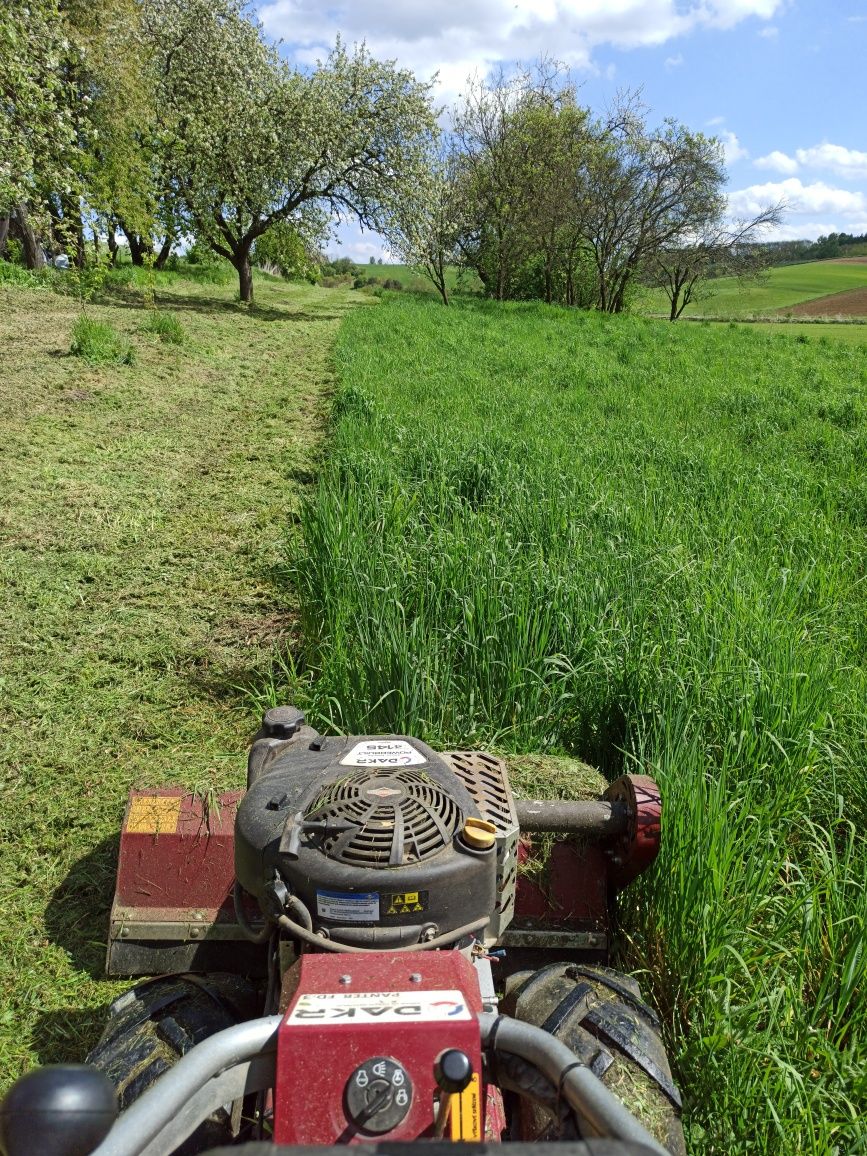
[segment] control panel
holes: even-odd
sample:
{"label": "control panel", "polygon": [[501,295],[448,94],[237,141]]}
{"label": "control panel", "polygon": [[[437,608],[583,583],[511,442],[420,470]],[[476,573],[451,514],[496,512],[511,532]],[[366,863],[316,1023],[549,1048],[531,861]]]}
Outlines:
{"label": "control panel", "polygon": [[327,1144],[444,1136],[479,1141],[484,1138],[481,1050],[477,1016],[483,1009],[475,967],[457,951],[411,953],[377,952],[365,956],[305,954],[285,978],[296,986],[278,1033],[274,1129],[274,1141],[279,1144]]}

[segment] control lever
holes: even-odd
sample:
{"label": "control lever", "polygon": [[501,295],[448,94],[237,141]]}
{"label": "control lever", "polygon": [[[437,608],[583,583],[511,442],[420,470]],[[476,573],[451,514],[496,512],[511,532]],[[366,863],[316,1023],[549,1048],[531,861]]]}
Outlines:
{"label": "control lever", "polygon": [[458,1049],[446,1049],[436,1060],[434,1070],[435,1081],[443,1094],[440,1099],[434,1130],[434,1137],[442,1139],[450,1116],[454,1095],[463,1092],[470,1083],[474,1074],[472,1062],[466,1054]]}

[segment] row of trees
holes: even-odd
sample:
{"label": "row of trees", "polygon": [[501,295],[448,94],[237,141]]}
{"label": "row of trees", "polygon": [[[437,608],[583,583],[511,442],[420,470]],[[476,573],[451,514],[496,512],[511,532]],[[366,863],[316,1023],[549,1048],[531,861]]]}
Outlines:
{"label": "row of trees", "polygon": [[446,267],[456,264],[474,269],[489,295],[498,299],[535,298],[620,312],[638,281],[663,288],[668,296],[673,321],[712,278],[726,273],[753,277],[768,260],[759,239],[766,228],[780,221],[783,205],[770,205],[751,220],[729,222],[723,193],[726,177],[721,143],[670,119],[654,129],[638,94],[622,93],[602,118],[581,106],[567,72],[555,63],[543,62],[534,69],[470,80],[446,143],[428,177],[424,211],[407,222],[390,237],[392,249],[423,268],[447,304]]}
{"label": "row of trees", "polygon": [[325,62],[311,72],[290,68],[237,0],[27,0],[0,0],[0,221],[22,240],[27,265],[40,265],[43,245],[72,249],[79,264],[85,260],[85,232],[96,238],[123,230],[134,262],[165,260],[173,244],[193,237],[230,261],[238,272],[241,300],[253,300],[251,254],[256,241],[277,229],[281,255],[292,246],[286,227],[304,251],[323,236],[334,217],[353,216],[367,228],[384,232],[395,218],[410,219],[410,192],[423,182],[438,126],[429,88],[408,71],[373,59],[362,45],[350,53],[339,41]]}
{"label": "row of trees", "polygon": [[671,120],[654,129],[638,97],[625,95],[602,117],[581,106],[567,72],[553,63],[487,80],[472,78],[446,132],[442,132],[429,86],[392,62],[377,62],[362,45],[349,52],[339,41],[327,59],[311,71],[292,68],[267,40],[240,0],[14,0],[0,0],[0,252],[9,232],[19,238],[27,264],[39,265],[44,248],[65,248],[82,264],[87,237],[116,246],[115,231],[124,233],[134,263],[164,262],[174,244],[194,238],[236,267],[241,300],[253,300],[252,254],[291,274],[309,274],[310,260],[335,219],[351,217],[385,237],[393,253],[427,273],[447,304],[446,268],[456,264],[476,271],[488,294],[500,300],[532,297],[618,312],[640,279],[666,288],[674,320],[711,274],[756,269],[760,230],[779,219],[780,205],[735,226],[726,223],[720,143]]}

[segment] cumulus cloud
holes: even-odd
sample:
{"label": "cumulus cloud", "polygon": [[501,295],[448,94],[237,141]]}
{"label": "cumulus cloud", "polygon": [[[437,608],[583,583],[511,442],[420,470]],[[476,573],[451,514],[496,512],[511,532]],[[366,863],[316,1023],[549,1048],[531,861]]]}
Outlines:
{"label": "cumulus cloud", "polygon": [[782,181],[754,185],[730,193],[728,199],[730,212],[736,216],[754,216],[767,204],[785,200],[789,214],[834,214],[839,217],[862,216],[867,212],[867,196],[861,192],[831,187],[821,181],[806,185],[798,178],[793,177]]}
{"label": "cumulus cloud", "polygon": [[684,58],[682,54],[679,53],[674,56],[667,57],[664,63],[665,70],[670,71],[684,64]]}
{"label": "cumulus cloud", "polygon": [[758,34],[761,38],[770,39],[776,39],[779,34],[779,30],[776,26],[770,25],[771,26],[766,26],[760,30]]}
{"label": "cumulus cloud", "polygon": [[867,177],[867,152],[851,149],[828,142],[806,149],[797,149],[795,154],[798,162],[805,167],[828,170],[836,175],[858,179]]}
{"label": "cumulus cloud", "polygon": [[438,71],[444,95],[456,93],[468,74],[475,70],[485,71],[500,62],[532,59],[551,52],[574,68],[590,68],[593,49],[604,44],[622,49],[661,45],[696,28],[729,29],[749,18],[769,20],[784,7],[785,0],[543,0],[442,0],[436,5],[427,0],[335,0],[327,6],[316,0],[265,0],[259,14],[269,36],[284,39],[288,54],[305,63],[326,53],[338,32],[349,42],[364,40],[375,55],[395,59],[424,77]]}
{"label": "cumulus cloud", "polygon": [[757,158],[754,162],[757,168],[767,169],[789,175],[793,174],[798,171],[799,167],[798,161],[779,150],[774,150],[765,156]]}
{"label": "cumulus cloud", "polygon": [[733,131],[725,130],[716,134],[719,138],[723,146],[726,164],[732,164],[738,161],[749,157],[749,153],[747,149],[742,146],[737,136]]}

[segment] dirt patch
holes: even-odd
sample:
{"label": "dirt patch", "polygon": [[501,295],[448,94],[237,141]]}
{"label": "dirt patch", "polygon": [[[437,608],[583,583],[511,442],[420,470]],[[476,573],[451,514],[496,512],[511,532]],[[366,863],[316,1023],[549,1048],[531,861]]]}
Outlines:
{"label": "dirt patch", "polygon": [[867,256],[855,256],[853,257],[830,259],[822,263],[838,265],[867,264]]}
{"label": "dirt patch", "polygon": [[777,310],[777,315],[809,317],[867,317],[867,285],[803,302]]}

